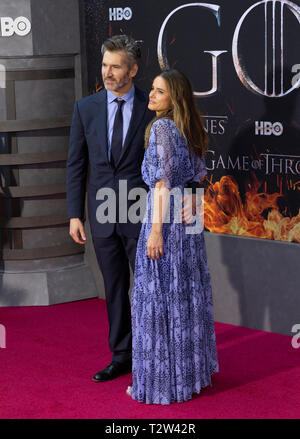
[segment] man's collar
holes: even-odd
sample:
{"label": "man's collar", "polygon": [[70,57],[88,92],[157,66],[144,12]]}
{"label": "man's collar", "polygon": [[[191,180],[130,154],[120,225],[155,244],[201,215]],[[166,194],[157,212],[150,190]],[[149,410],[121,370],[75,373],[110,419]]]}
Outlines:
{"label": "man's collar", "polygon": [[[127,102],[134,96],[135,90],[134,84],[132,84],[132,86],[130,90],[123,96],[120,98],[118,99],[121,99]],[[114,101],[117,97],[111,91],[107,90],[107,102],[110,103]]]}

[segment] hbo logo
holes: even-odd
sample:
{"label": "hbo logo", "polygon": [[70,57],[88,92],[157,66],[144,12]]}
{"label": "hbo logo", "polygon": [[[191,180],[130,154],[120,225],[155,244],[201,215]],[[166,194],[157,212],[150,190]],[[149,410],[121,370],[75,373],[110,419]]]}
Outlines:
{"label": "hbo logo", "polygon": [[109,20],[112,21],[120,21],[124,19],[126,20],[130,20],[132,16],[132,12],[131,8],[127,7],[125,8],[109,8]]}
{"label": "hbo logo", "polygon": [[283,130],[283,125],[279,122],[272,123],[268,121],[256,121],[255,124],[255,135],[272,135],[279,136],[282,134]]}
{"label": "hbo logo", "polygon": [[0,20],[0,36],[7,37],[9,37],[15,34],[19,36],[24,36],[28,34],[30,32],[31,28],[31,24],[29,20],[25,17],[17,17],[15,20],[9,17],[1,17]]}

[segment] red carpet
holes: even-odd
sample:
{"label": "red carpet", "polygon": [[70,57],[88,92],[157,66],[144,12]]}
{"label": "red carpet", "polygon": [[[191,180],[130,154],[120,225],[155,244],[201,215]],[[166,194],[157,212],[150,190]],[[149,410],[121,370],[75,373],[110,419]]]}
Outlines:
{"label": "red carpet", "polygon": [[6,325],[6,349],[0,349],[0,418],[91,418],[124,419],[178,418],[182,419],[205,418],[299,418],[300,408],[300,349],[294,349],[291,344],[291,337],[216,322],[216,332],[220,371],[212,377],[213,386],[203,389],[202,393],[187,402],[167,406],[145,405],[132,400],[125,394],[125,390],[131,379],[130,373],[108,383],[93,383],[92,378],[93,374],[107,365],[112,358],[107,343],[107,325],[105,301],[97,299],[81,301],[46,307],[16,307],[0,308],[0,324]]}

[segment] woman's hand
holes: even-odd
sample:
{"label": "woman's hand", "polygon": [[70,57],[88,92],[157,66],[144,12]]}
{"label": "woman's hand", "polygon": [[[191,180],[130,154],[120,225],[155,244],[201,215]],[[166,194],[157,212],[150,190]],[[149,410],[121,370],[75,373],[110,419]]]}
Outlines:
{"label": "woman's hand", "polygon": [[159,260],[162,255],[163,257],[163,239],[162,232],[152,231],[151,232],[147,241],[147,256],[152,259],[155,260]]}

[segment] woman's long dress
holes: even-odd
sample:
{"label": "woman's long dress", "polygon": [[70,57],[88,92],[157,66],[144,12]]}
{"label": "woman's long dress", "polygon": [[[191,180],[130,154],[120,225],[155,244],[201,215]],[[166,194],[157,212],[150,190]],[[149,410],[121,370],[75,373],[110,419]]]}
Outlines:
{"label": "woman's long dress", "polygon": [[[151,222],[153,206],[152,189],[148,194],[147,210],[143,222],[137,246],[134,281],[131,300],[132,318],[132,382],[131,394],[133,399],[150,404],[169,404],[174,401],[181,402],[191,399],[193,393],[200,393],[201,388],[211,385],[211,375],[219,371],[214,326],[212,293],[203,232],[195,234],[187,234],[185,224],[174,221],[174,199],[170,196],[170,222],[163,224],[163,256],[158,260],[153,260],[147,257],[147,242],[152,226]],[[207,173],[204,159],[193,156],[189,158],[186,142],[180,134],[173,121],[169,119],[159,119],[153,123],[142,167],[142,177],[151,189],[163,178],[168,189],[179,188],[182,193],[185,184],[192,180],[198,181]]]}

